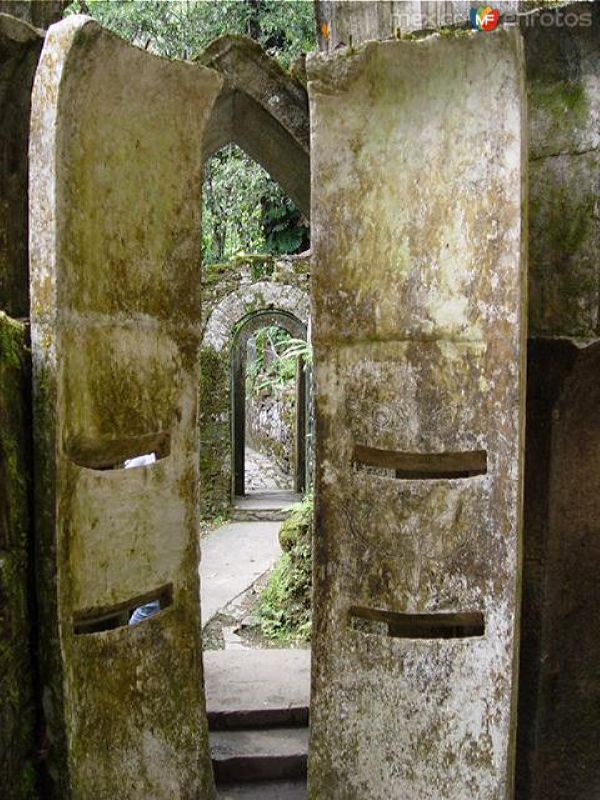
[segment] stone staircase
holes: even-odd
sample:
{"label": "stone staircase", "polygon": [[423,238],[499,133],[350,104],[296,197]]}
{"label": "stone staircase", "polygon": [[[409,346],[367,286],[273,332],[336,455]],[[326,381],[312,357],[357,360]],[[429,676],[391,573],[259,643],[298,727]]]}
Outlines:
{"label": "stone staircase", "polygon": [[308,745],[308,692],[306,687],[309,665],[309,654],[304,651],[217,651],[205,655],[208,718],[213,767],[219,800],[307,800],[306,778]]}
{"label": "stone staircase", "polygon": [[243,497],[236,497],[232,511],[232,520],[245,522],[252,521],[285,521],[290,514],[293,505],[302,499],[302,495],[294,492],[282,490],[271,490],[273,491],[251,492]]}
{"label": "stone staircase", "polygon": [[[307,800],[306,781],[308,743],[308,727],[287,727],[230,728],[226,730],[211,730],[210,739],[213,767],[219,798],[226,800],[230,798],[244,798],[248,800],[262,800],[270,795],[279,800]],[[233,720],[227,720],[228,724],[235,724]]]}

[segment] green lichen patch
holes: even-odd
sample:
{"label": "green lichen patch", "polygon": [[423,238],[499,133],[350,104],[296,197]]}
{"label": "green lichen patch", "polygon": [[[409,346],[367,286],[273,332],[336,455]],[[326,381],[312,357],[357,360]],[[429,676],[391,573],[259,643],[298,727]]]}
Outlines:
{"label": "green lichen patch", "polygon": [[538,111],[542,111],[551,116],[558,125],[562,121],[570,126],[585,123],[590,111],[589,99],[584,86],[580,82],[568,80],[549,83],[540,81],[532,84],[530,89],[532,106]]}
{"label": "green lichen patch", "polygon": [[202,520],[210,520],[219,516],[227,516],[231,502],[231,451],[229,421],[229,354],[225,352],[218,352],[208,346],[200,350],[199,409],[199,434],[200,438],[199,457],[200,480],[199,493],[200,513]]}

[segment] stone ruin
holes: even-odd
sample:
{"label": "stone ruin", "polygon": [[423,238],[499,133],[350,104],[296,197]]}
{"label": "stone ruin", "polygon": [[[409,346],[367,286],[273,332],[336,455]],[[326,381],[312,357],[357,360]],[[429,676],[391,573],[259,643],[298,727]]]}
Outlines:
{"label": "stone ruin", "polygon": [[[212,45],[196,63],[170,62],[129,46],[85,17],[73,16],[42,32],[10,16],[0,15],[1,122],[0,317],[0,563],[2,696],[0,759],[10,797],[26,797],[35,746],[44,754],[52,797],[213,798],[204,704],[197,569],[199,496],[209,509],[227,501],[232,472],[202,456],[227,438],[226,353],[239,320],[264,308],[307,315],[311,296],[316,372],[316,466],[315,617],[309,790],[311,798],[579,799],[596,795],[600,638],[592,615],[597,603],[600,361],[598,243],[599,6],[581,3],[524,15],[494,33],[471,33],[459,28],[428,36],[389,30],[396,3],[377,5],[378,16],[347,21],[358,4],[322,3],[329,34],[321,54],[308,59],[306,87],[280,73],[255,46],[231,39]],[[199,221],[204,157],[234,140],[267,167],[304,211],[310,203],[313,249],[309,256],[239,285],[200,279]],[[160,602],[161,614],[134,629],[122,624],[128,609],[151,598]],[[154,451],[157,463],[124,471],[125,460]],[[555,24],[568,13],[575,24]]]}

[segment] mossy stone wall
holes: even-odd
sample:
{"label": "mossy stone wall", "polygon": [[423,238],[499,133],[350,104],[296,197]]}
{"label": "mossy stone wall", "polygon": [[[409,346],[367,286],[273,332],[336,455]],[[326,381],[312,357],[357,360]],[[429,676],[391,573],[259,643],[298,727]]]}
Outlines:
{"label": "mossy stone wall", "polygon": [[12,320],[0,311],[0,774],[2,778],[2,793],[6,800],[28,800],[34,796],[35,776],[33,759],[34,745],[34,726],[33,683],[30,641],[30,568],[29,461],[29,381],[30,365],[25,326]]}
{"label": "mossy stone wall", "polygon": [[529,172],[529,337],[571,337],[588,340],[600,337],[600,265],[598,261],[600,246],[600,130],[599,53],[600,7],[599,3],[577,3],[522,17],[521,24],[525,45],[528,98]]}

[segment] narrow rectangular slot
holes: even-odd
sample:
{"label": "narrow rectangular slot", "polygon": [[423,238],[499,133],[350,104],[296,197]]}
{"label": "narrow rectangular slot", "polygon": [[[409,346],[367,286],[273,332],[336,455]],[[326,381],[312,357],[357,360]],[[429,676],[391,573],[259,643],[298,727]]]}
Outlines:
{"label": "narrow rectangular slot", "polygon": [[118,439],[100,441],[81,438],[71,442],[67,448],[67,454],[72,461],[79,466],[102,471],[123,469],[127,466],[126,462],[134,461],[129,467],[145,466],[150,460],[142,457],[153,455],[156,462],[165,458],[170,454],[171,442],[170,434],[165,432],[158,432],[132,437],[123,437]]}
{"label": "narrow rectangular slot", "polygon": [[388,477],[407,480],[466,478],[487,474],[487,452],[483,450],[426,454],[385,450],[357,444],[354,448],[353,463],[357,469],[375,470]]}
{"label": "narrow rectangular slot", "polygon": [[75,635],[95,633],[128,626],[131,616],[136,609],[151,603],[157,603],[160,612],[173,604],[173,588],[171,583],[160,588],[109,607],[98,607],[75,612],[73,616],[73,627]]}
{"label": "narrow rectangular slot", "polygon": [[444,639],[482,637],[485,632],[484,615],[480,612],[406,614],[362,607],[351,607],[349,613],[349,624],[351,629],[370,634],[385,635],[395,638],[418,639]]}

